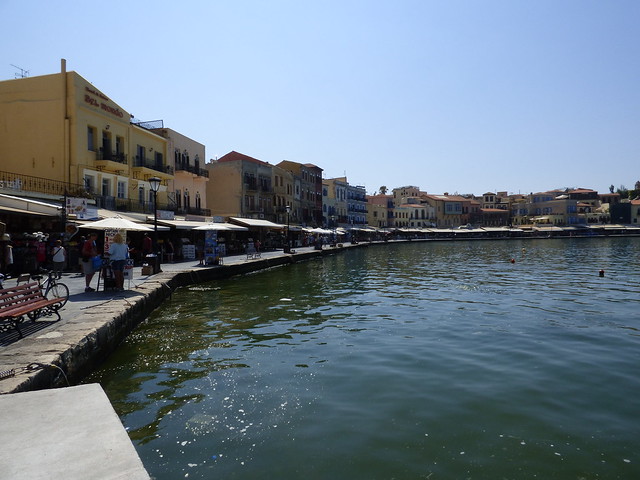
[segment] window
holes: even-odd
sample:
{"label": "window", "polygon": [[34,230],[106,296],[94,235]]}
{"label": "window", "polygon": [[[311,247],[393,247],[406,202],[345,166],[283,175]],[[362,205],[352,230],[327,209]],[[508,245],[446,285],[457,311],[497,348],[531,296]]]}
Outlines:
{"label": "window", "polygon": [[136,148],[136,166],[144,166],[145,160],[145,149],[142,145],[137,145]]}
{"label": "window", "polygon": [[145,202],[145,200],[144,187],[140,186],[138,190],[138,200],[140,204],[144,204]]}
{"label": "window", "polygon": [[158,171],[163,171],[163,154],[159,152],[155,152],[155,166]]}
{"label": "window", "polygon": [[87,192],[92,193],[94,192],[95,186],[95,179],[94,177],[89,175],[85,175],[84,180],[84,186]]}
{"label": "window", "polygon": [[180,209],[182,205],[182,201],[181,190],[177,190],[175,191],[176,205],[178,209]]}
{"label": "window", "polygon": [[87,142],[88,150],[91,151],[95,151],[95,130],[93,127],[89,126],[87,128]]}
{"label": "window", "polygon": [[122,198],[122,199],[126,198],[126,182],[122,181],[118,181],[117,186],[117,198]]}
{"label": "window", "polygon": [[102,152],[103,158],[107,160],[111,160],[112,159],[112,155],[111,136],[108,131],[103,131],[102,134]]}
{"label": "window", "polygon": [[116,136],[116,142],[115,146],[116,150],[116,156],[118,160],[123,161],[124,159],[124,138],[119,136]]}
{"label": "window", "polygon": [[102,196],[111,196],[111,184],[110,179],[104,178],[102,180]]}

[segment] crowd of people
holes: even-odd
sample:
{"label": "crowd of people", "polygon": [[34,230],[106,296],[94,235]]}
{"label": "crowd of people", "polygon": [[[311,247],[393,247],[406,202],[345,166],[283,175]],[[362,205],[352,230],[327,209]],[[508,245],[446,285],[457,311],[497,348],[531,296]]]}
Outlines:
{"label": "crowd of people", "polygon": [[[91,285],[94,277],[103,265],[108,265],[113,272],[115,280],[115,289],[120,290],[124,289],[124,269],[127,258],[132,258],[137,265],[143,262],[145,257],[154,253],[153,240],[147,233],[134,244],[130,238],[125,244],[123,235],[119,233],[110,240],[108,253],[103,252],[104,240],[101,233],[93,232],[85,236],[64,241],[62,235],[35,232],[31,234],[24,234],[14,238],[8,233],[0,234],[0,272],[7,277],[16,277],[23,273],[39,273],[45,270],[52,270],[56,279],[62,278],[63,272],[80,272],[85,277],[86,285],[85,292],[91,292],[95,290]],[[160,246],[165,261],[173,262],[177,253],[172,239],[165,239]]]}

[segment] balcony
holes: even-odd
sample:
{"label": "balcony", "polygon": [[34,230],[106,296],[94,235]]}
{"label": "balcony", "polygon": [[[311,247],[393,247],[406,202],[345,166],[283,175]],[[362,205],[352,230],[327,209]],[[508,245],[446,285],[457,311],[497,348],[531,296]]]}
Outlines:
{"label": "balcony", "polygon": [[106,151],[101,147],[96,153],[96,160],[95,164],[97,169],[101,171],[118,172],[122,172],[128,169],[128,162],[126,154],[117,152]]}
{"label": "balcony", "polygon": [[174,207],[170,209],[175,211],[175,213],[179,215],[190,215],[207,216],[211,216],[211,211],[210,209],[191,207]]}
{"label": "balcony", "polygon": [[35,192],[44,194],[64,196],[65,195],[81,197],[87,197],[88,195],[83,185],[68,183],[51,179],[26,175],[3,171],[0,171],[0,192],[10,194],[18,194],[21,192]]}
{"label": "balcony", "polygon": [[196,176],[204,177],[205,178],[209,178],[209,171],[205,169],[187,164],[182,162],[176,162],[175,172],[182,172],[180,171],[188,172]]}
{"label": "balcony", "polygon": [[154,176],[158,173],[164,174],[165,178],[173,176],[174,170],[172,166],[163,164],[160,164],[150,160],[136,156],[132,168],[134,174],[141,174],[141,176],[136,176],[136,178],[144,178],[148,176]]}
{"label": "balcony", "polygon": [[[153,202],[141,202],[131,199],[120,198],[109,196],[96,195],[94,196],[97,208],[103,208],[117,211],[126,212],[147,213],[152,214],[154,211]],[[169,204],[161,204],[159,201],[158,206],[158,210],[174,210]]]}

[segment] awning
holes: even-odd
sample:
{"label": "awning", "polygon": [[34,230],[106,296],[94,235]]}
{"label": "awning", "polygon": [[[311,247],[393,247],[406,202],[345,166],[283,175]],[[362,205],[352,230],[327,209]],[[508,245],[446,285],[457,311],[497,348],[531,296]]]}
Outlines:
{"label": "awning", "polygon": [[237,225],[227,223],[215,222],[204,223],[200,222],[202,224],[192,229],[198,231],[248,231],[248,228]]}
{"label": "awning", "polygon": [[32,211],[0,205],[0,211],[4,211],[8,213],[23,214],[39,216],[54,217],[60,216],[57,214],[53,214],[43,213]]}
{"label": "awning", "polygon": [[282,225],[271,222],[267,220],[243,218],[231,217],[230,220],[238,224],[248,227],[261,228],[282,229],[286,228],[286,225]]}
{"label": "awning", "polygon": [[[178,230],[191,230],[195,228],[200,226],[207,225],[207,222],[197,221],[178,220],[174,219],[175,220],[170,220],[158,219],[158,225],[162,225],[177,229]],[[147,221],[153,222],[153,220],[149,220]]]}
{"label": "awning", "polygon": [[13,196],[12,195],[0,194],[0,206],[4,210],[9,212],[39,215],[43,215],[51,217],[55,217],[60,215],[62,208],[62,204],[53,204],[33,199]]}

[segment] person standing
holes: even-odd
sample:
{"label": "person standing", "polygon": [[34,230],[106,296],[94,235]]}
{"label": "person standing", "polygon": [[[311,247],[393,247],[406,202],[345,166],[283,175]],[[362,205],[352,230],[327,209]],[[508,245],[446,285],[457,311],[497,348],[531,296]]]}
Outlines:
{"label": "person standing", "polygon": [[112,242],[109,246],[109,257],[111,261],[111,267],[114,273],[116,290],[124,290],[123,286],[124,284],[124,269],[129,250],[127,245],[124,242],[121,234],[117,233],[113,238]]}
{"label": "person standing", "polygon": [[0,244],[2,247],[2,251],[0,252],[2,256],[0,259],[2,264],[2,273],[7,275],[11,275],[13,271],[13,248],[11,242],[11,238],[9,234],[5,233],[0,238]]}
{"label": "person standing", "polygon": [[165,251],[167,256],[167,261],[171,263],[173,263],[175,250],[174,246],[171,240],[169,238],[166,243],[166,247]]}
{"label": "person standing", "polygon": [[85,241],[82,248],[82,267],[85,278],[86,287],[85,288],[85,292],[92,292],[96,290],[90,286],[91,281],[95,273],[93,262],[93,258],[97,256],[98,254],[96,243],[97,237],[97,233],[92,233]]}
{"label": "person standing", "polygon": [[142,247],[143,255],[143,258],[152,253],[153,249],[153,242],[151,238],[146,232],[144,235]]}
{"label": "person standing", "polygon": [[35,243],[36,253],[36,270],[38,270],[45,267],[47,260],[47,246],[44,240],[43,236],[39,235],[36,239]]}
{"label": "person standing", "polygon": [[56,279],[60,279],[65,266],[67,256],[65,248],[62,245],[62,241],[58,239],[55,244],[51,251],[53,264],[54,268],[54,274]]}

